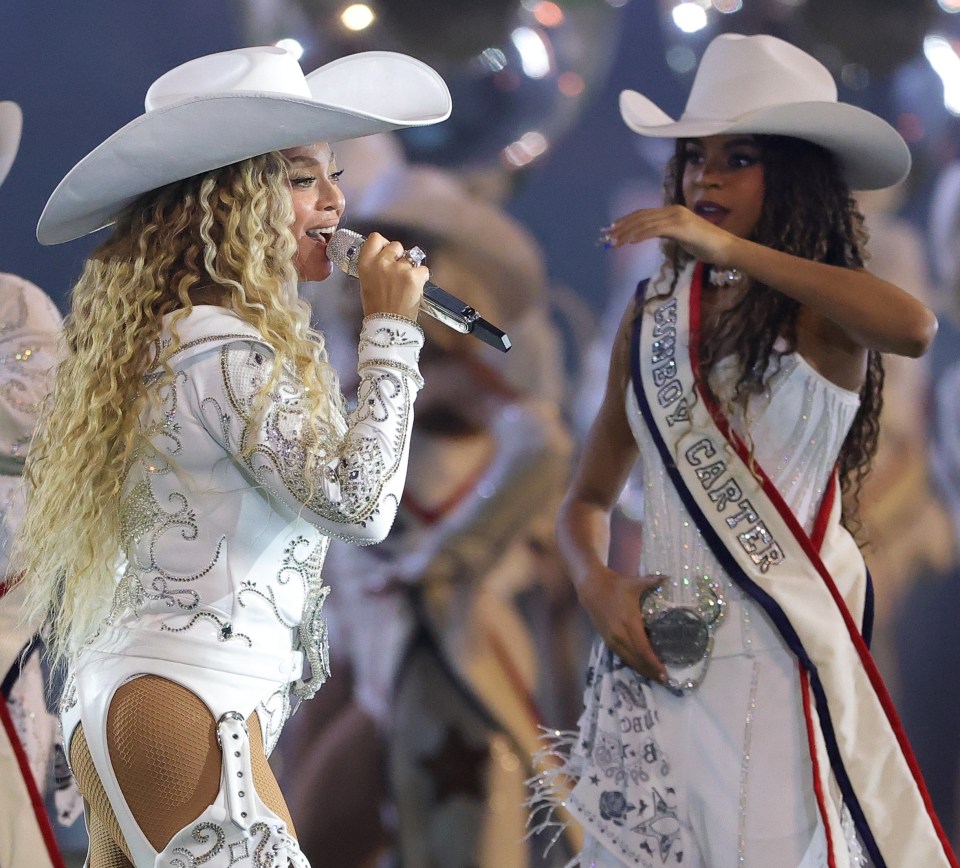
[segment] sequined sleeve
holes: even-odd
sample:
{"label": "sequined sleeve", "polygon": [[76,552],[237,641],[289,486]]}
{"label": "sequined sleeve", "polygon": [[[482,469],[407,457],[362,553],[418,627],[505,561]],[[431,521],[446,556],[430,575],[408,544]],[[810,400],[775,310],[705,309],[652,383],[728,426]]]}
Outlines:
{"label": "sequined sleeve", "polygon": [[263,414],[254,413],[256,397],[272,371],[272,349],[257,340],[230,340],[219,349],[219,370],[211,377],[211,365],[205,365],[206,374],[194,378],[203,394],[197,395],[206,429],[240,462],[255,482],[329,535],[365,545],[383,540],[393,523],[406,474],[414,400],[422,384],[417,364],[424,334],[413,321],[382,314],[365,319],[360,338],[358,406],[348,419],[344,437],[329,430],[316,437],[308,430],[301,382],[292,372],[284,370]]}

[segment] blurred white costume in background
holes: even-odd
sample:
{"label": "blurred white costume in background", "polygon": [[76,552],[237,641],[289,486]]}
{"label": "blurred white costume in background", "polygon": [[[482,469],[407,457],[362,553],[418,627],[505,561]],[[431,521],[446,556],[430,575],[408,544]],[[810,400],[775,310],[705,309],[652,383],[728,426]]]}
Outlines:
{"label": "blurred white costume in background", "polygon": [[[15,275],[0,273],[0,599],[0,782],[0,864],[7,868],[34,868],[63,864],[42,801],[52,777],[56,745],[61,749],[57,719],[47,708],[40,642],[18,623],[24,591],[8,573],[9,546],[20,522],[24,507],[21,477],[25,455],[49,390],[62,318],[51,300],[37,286]],[[16,153],[21,123],[20,109],[12,102],[0,102],[0,184],[4,179]],[[58,807],[65,821],[75,819],[80,804],[69,805],[69,794],[77,795],[66,776]]]}
{"label": "blurred white costume in background", "polygon": [[917,411],[930,421],[929,485],[936,497],[931,500],[949,515],[946,528],[939,524],[923,526],[919,542],[934,551],[948,551],[949,560],[924,574],[901,597],[894,620],[899,681],[897,698],[905,729],[912,742],[935,807],[955,848],[960,846],[960,696],[950,687],[960,679],[960,647],[956,641],[957,601],[960,597],[960,361],[960,243],[960,162],[948,165],[939,176],[930,207],[928,237],[933,274],[932,295],[941,325],[930,358],[932,388],[922,394],[926,404]]}
{"label": "blurred white costume in background", "polygon": [[[576,663],[566,672],[549,646],[562,630],[548,613],[576,607],[553,557],[553,514],[568,471],[570,443],[557,406],[565,387],[559,343],[545,307],[546,277],[542,256],[530,234],[500,210],[469,195],[453,178],[435,169],[413,166],[385,173],[344,220],[364,232],[377,229],[425,249],[432,279],[508,332],[514,346],[507,355],[422,317],[428,339],[421,360],[426,385],[419,401],[405,492],[390,540],[363,551],[332,545],[327,566],[333,592],[327,608],[335,649],[350,648],[354,723],[348,739],[369,756],[373,740],[382,740],[390,792],[384,799],[386,827],[396,826],[395,848],[403,865],[524,867],[532,859],[525,838],[524,779],[530,774],[540,726],[561,704],[562,681],[575,685],[583,673]],[[292,762],[311,751],[310,744],[337,741],[337,725],[306,735],[303,720],[293,722],[302,739]],[[350,155],[337,153],[349,185]],[[333,348],[335,324],[319,322]],[[301,786],[305,809],[316,803],[307,786]],[[354,290],[347,288],[342,309],[349,309]],[[301,833],[301,844],[309,854],[308,832]]]}

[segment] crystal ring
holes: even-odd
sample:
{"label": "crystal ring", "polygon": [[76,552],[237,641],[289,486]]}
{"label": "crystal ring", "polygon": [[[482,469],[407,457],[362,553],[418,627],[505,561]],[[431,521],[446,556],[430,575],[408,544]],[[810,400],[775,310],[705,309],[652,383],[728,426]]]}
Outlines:
{"label": "crystal ring", "polygon": [[426,257],[425,253],[419,246],[415,246],[407,250],[406,250],[401,258],[403,258],[415,267],[421,266]]}

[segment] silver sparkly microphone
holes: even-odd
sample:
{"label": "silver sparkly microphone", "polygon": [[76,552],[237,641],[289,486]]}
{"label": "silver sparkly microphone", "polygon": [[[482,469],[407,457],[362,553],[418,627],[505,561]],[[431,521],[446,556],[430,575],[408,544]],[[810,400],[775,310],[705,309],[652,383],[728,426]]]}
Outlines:
{"label": "silver sparkly microphone", "polygon": [[[507,352],[511,347],[510,339],[504,332],[481,317],[476,310],[428,280],[424,287],[420,310],[460,333],[471,334],[502,352]],[[357,263],[360,250],[366,239],[363,235],[348,229],[341,228],[334,233],[327,244],[326,253],[328,258],[350,276],[359,277]],[[418,248],[413,248],[420,256],[413,259],[423,257]]]}

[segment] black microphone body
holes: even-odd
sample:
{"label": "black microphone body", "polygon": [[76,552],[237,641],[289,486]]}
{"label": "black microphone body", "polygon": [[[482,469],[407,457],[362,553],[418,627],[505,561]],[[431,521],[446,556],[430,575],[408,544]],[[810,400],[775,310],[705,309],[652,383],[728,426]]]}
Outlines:
{"label": "black microphone body", "polygon": [[[420,310],[462,334],[471,334],[502,352],[507,352],[511,347],[510,339],[504,332],[481,317],[476,310],[428,280],[424,287]],[[327,244],[326,253],[328,258],[350,276],[358,277],[357,261],[360,249],[366,240],[365,236],[348,229],[341,228],[334,233]]]}

